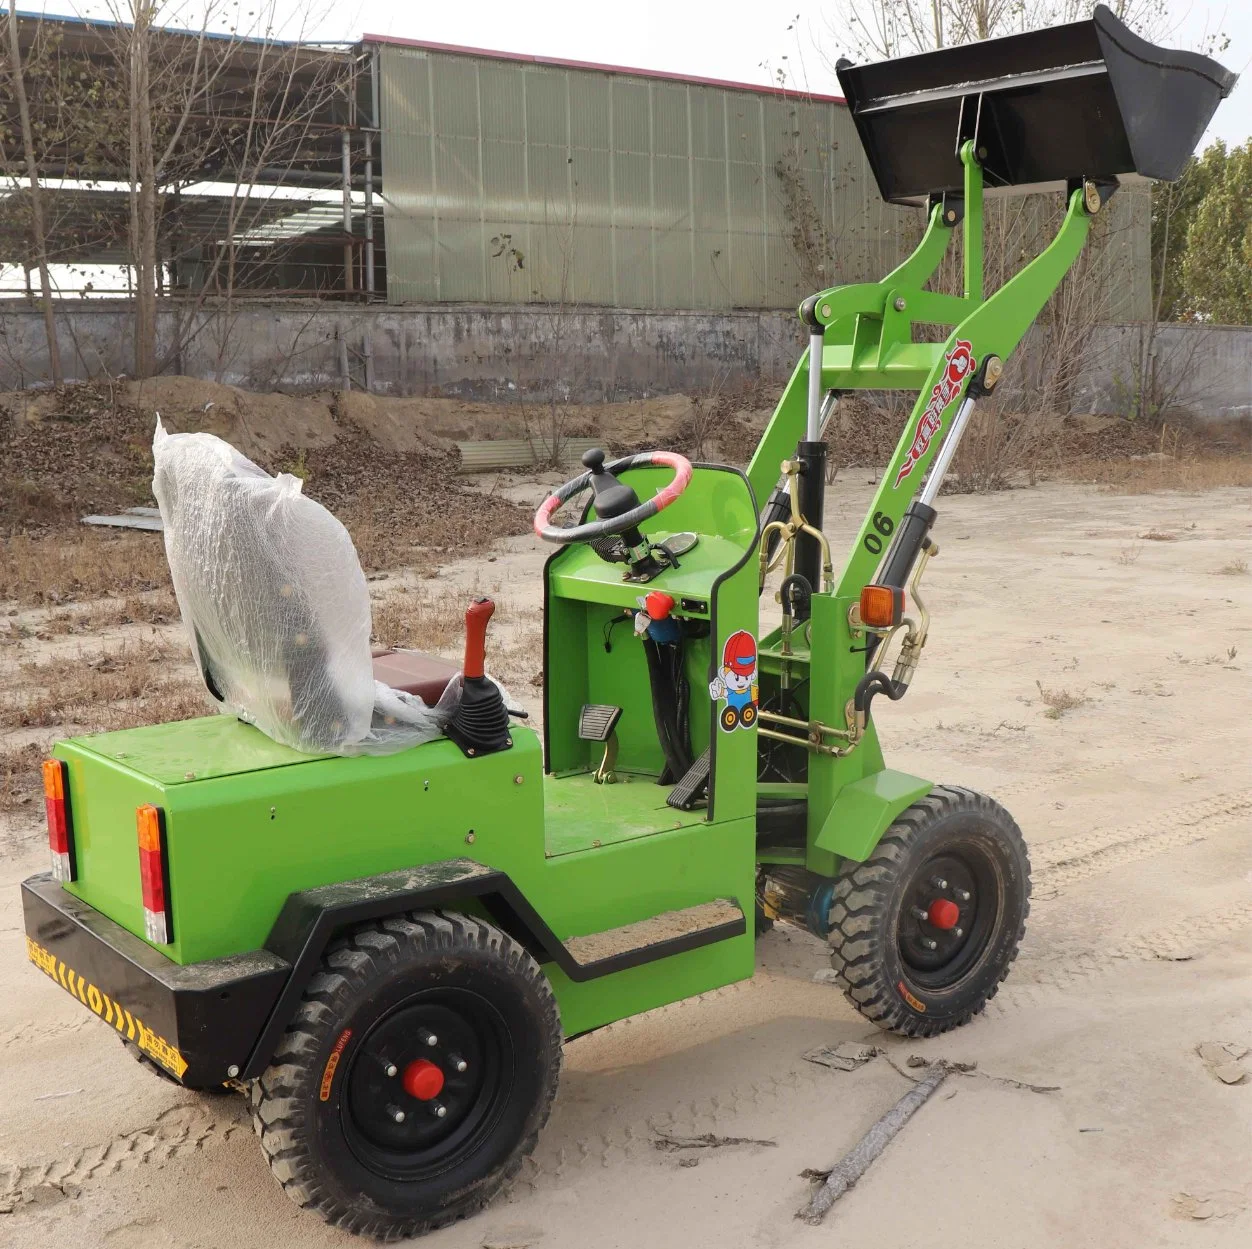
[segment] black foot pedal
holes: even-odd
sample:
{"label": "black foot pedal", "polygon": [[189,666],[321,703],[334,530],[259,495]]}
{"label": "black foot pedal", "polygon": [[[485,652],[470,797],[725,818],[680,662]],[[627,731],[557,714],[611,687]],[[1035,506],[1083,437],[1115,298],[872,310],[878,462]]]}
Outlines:
{"label": "black foot pedal", "polygon": [[706,749],[692,765],[685,774],[672,788],[666,799],[667,805],[675,809],[690,810],[703,799],[708,786],[711,763],[711,749]]}
{"label": "black foot pedal", "polygon": [[582,707],[579,718],[578,735],[581,740],[605,743],[606,748],[602,760],[593,777],[597,784],[612,783],[616,780],[613,770],[617,754],[617,743],[614,730],[623,713],[621,706],[589,704]]}
{"label": "black foot pedal", "polygon": [[620,706],[589,704],[582,707],[579,718],[578,735],[581,740],[600,742],[607,742],[623,712]]}

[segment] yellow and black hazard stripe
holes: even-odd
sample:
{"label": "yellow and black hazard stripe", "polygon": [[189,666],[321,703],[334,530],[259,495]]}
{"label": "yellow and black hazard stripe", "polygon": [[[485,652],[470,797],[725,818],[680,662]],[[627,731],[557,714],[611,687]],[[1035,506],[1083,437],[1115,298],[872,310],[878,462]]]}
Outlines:
{"label": "yellow and black hazard stripe", "polygon": [[120,1035],[135,1043],[139,1049],[181,1080],[189,1064],[174,1045],[148,1027],[120,1003],[114,1000],[51,952],[27,935],[26,940],[28,958],[55,982],[106,1022],[113,1025]]}

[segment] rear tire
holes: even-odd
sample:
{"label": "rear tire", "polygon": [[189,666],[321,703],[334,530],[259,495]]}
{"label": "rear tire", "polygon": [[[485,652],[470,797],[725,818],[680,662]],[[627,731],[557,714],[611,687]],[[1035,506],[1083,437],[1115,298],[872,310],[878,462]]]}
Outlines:
{"label": "rear tire", "polygon": [[990,798],[960,787],[937,787],[898,817],[865,862],[843,861],[837,877],[829,914],[831,959],[844,994],[863,1016],[886,1030],[913,1037],[930,1037],[969,1022],[998,990],[1018,952],[1029,910],[1030,865],[1022,834],[1010,815]]}
{"label": "rear tire", "polygon": [[293,1200],[347,1231],[393,1241],[434,1230],[482,1209],[518,1171],[549,1115],[562,1063],[562,1036],[557,1007],[548,981],[533,958],[501,930],[470,916],[432,911],[408,914],[358,928],[335,942],[314,977],[268,1069],[252,1086],[254,1126],[277,1180]]}

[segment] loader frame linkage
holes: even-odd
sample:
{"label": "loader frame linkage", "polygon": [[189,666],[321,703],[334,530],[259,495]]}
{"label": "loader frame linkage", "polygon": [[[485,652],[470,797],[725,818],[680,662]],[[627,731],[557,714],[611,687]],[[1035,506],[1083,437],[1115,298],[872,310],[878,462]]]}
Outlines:
{"label": "loader frame linkage", "polygon": [[[806,715],[785,717],[763,708],[761,734],[807,748],[806,782],[761,782],[761,797],[807,799],[807,846],[764,851],[762,861],[799,864],[823,875],[833,875],[841,858],[866,858],[892,817],[931,787],[923,780],[885,769],[872,720],[853,703],[868,666],[881,667],[887,635],[863,629],[855,610],[861,589],[875,580],[876,570],[894,568],[900,585],[916,590],[915,566],[934,514],[931,504],[977,398],[991,392],[1008,358],[1078,258],[1096,215],[1117,188],[1116,180],[1081,180],[1068,186],[1066,215],[1055,238],[1038,256],[989,297],[984,297],[983,234],[983,173],[973,138],[959,145],[965,192],[931,196],[926,230],[914,253],[880,282],[834,287],[807,298],[798,311],[810,334],[810,347],[796,367],[747,471],[757,499],[786,500],[785,509],[765,516],[760,566],[812,569],[812,592],[805,622],[786,617],[786,628],[761,638],[761,668],[787,685],[805,669],[808,689]],[[803,449],[818,442],[834,396],[851,389],[910,389],[920,394],[847,558],[831,584],[828,546],[811,538],[812,526],[796,505],[803,497]],[[963,295],[925,290],[960,228],[963,245]],[[920,323],[953,326],[943,343],[914,342],[913,325]],[[897,698],[904,689],[884,680],[879,687]],[[907,533],[915,548],[891,555]],[[904,669],[911,674],[921,645],[915,645]],[[803,543],[813,543],[806,560]]]}

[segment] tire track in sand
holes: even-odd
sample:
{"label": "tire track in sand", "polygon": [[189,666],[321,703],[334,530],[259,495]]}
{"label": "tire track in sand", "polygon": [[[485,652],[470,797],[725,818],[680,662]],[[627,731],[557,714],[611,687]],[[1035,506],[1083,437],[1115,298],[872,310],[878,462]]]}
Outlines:
{"label": "tire track in sand", "polygon": [[191,1154],[216,1141],[225,1141],[246,1122],[242,1099],[234,1118],[224,1106],[213,1113],[199,1105],[177,1105],[161,1113],[152,1124],[50,1158],[27,1162],[0,1163],[0,1212],[11,1211],[31,1198],[39,1190],[54,1188],[67,1195],[86,1184],[143,1165],[159,1165],[171,1159]]}
{"label": "tire track in sand", "polygon": [[1186,847],[1249,819],[1252,814],[1252,788],[1193,801],[1161,812],[1135,824],[1079,834],[1042,844],[1030,851],[1033,862],[1032,877],[1038,901],[1046,902],[1069,886],[1115,868],[1174,849]]}
{"label": "tire track in sand", "polygon": [[[985,791],[998,800],[1044,792],[1111,771],[1125,770],[1128,766],[1172,755],[1181,755],[1180,741],[1175,737],[1167,737],[1145,746],[1092,762],[1086,762],[1071,767],[1029,775],[990,790]],[[1231,734],[1225,728],[1209,727],[1189,734],[1181,746],[1186,747],[1218,740],[1229,740]]]}

